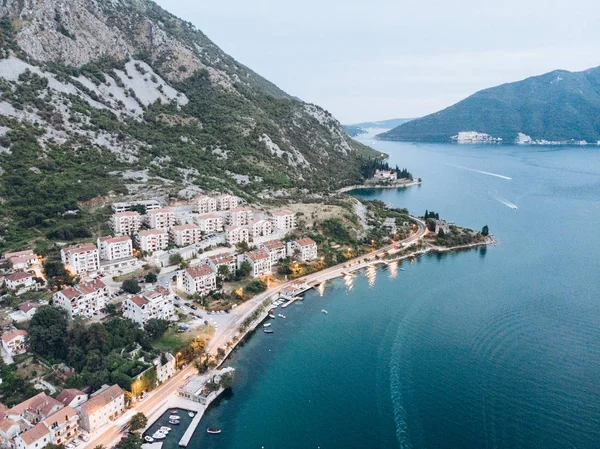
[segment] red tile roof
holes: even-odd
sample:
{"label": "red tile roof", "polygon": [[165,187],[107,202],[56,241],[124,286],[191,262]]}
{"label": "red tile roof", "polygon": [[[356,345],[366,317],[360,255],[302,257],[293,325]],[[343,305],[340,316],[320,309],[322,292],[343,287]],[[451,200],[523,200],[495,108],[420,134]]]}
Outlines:
{"label": "red tile roof", "polygon": [[279,240],[271,240],[264,242],[260,245],[265,247],[269,250],[284,248],[284,244]]}
{"label": "red tile roof", "polygon": [[124,394],[123,390],[117,385],[113,385],[100,393],[92,397],[81,406],[82,411],[88,415],[88,416],[96,411],[101,408],[105,406]]}
{"label": "red tile roof", "polygon": [[195,225],[191,224],[183,224],[185,225],[181,225],[172,227],[172,230],[178,231],[191,230],[199,230],[199,227]]}
{"label": "red tile roof", "polygon": [[36,257],[32,250],[22,250],[24,251],[10,252],[5,253],[4,257],[7,259],[15,258],[16,257],[31,256]]}
{"label": "red tile roof", "polygon": [[169,213],[174,213],[174,211],[172,209],[168,208],[162,208],[160,209],[156,209],[148,211],[147,214],[150,215],[162,214]]}
{"label": "red tile roof", "polygon": [[49,435],[49,429],[42,423],[38,423],[34,427],[19,435],[19,436],[28,446],[45,437]]}
{"label": "red tile roof", "polygon": [[108,244],[124,242],[129,241],[132,239],[128,236],[121,236],[117,237],[109,236],[105,236],[107,237],[102,237],[99,239],[100,241]]}
{"label": "red tile roof", "polygon": [[19,305],[18,307],[22,312],[26,313],[33,309],[37,308],[39,304],[28,301]]}
{"label": "red tile roof", "polygon": [[132,296],[129,300],[141,308],[142,307],[149,303],[149,300],[144,297],[143,297],[136,295],[134,296]]}
{"label": "red tile roof", "polygon": [[49,415],[52,409],[57,406],[61,408],[63,407],[63,404],[51,397],[42,392],[35,396],[16,405],[10,409],[9,413],[11,414],[20,415],[28,409],[39,410],[41,414],[45,415]]}
{"label": "red tile roof", "polygon": [[17,337],[26,337],[28,334],[28,332],[24,330],[17,329],[13,329],[2,334],[2,337],[1,337],[4,342],[8,343],[12,340]]}
{"label": "red tile roof", "polygon": [[33,278],[34,275],[30,273],[22,272],[16,272],[16,273],[9,275],[6,279],[13,282],[24,280],[29,278]]}
{"label": "red tile roof", "polygon": [[266,251],[262,249],[259,249],[246,253],[246,257],[255,262],[259,260],[266,259],[270,258]]}
{"label": "red tile roof", "polygon": [[57,411],[48,417],[43,421],[51,429],[53,425],[58,424],[72,420],[76,415],[75,410],[71,406],[67,406]]}
{"label": "red tile roof", "polygon": [[96,250],[96,246],[92,243],[86,243],[88,244],[83,244],[70,247],[66,247],[61,250],[65,253],[78,253]]}
{"label": "red tile roof", "polygon": [[316,244],[311,238],[307,237],[297,240],[296,241],[297,244],[301,246],[311,246]]}
{"label": "red tile roof", "polygon": [[137,212],[131,211],[126,211],[122,212],[114,214],[113,215],[114,218],[129,217],[139,216],[141,215]]}
{"label": "red tile roof", "polygon": [[206,265],[202,265],[194,267],[190,267],[186,269],[186,272],[193,278],[198,278],[207,276],[215,273],[214,269],[208,265],[204,264]]}
{"label": "red tile roof", "polygon": [[144,230],[139,232],[139,235],[142,236],[149,236],[153,235],[166,234],[167,232],[166,230],[162,229],[150,229],[148,230]]}
{"label": "red tile roof", "polygon": [[66,388],[68,389],[63,389],[60,394],[55,399],[65,405],[69,405],[76,397],[80,396],[84,396],[87,394],[77,389],[70,389]]}
{"label": "red tile roof", "polygon": [[282,209],[282,210],[275,211],[273,212],[273,216],[281,216],[294,215],[294,212],[290,210],[286,209]]}

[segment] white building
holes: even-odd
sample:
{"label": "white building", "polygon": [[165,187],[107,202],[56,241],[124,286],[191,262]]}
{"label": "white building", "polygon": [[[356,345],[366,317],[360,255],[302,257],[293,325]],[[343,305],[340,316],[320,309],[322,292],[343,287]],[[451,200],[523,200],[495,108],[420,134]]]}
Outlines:
{"label": "white building", "polygon": [[227,266],[230,274],[235,274],[237,267],[235,256],[231,254],[218,254],[220,255],[209,256],[204,262],[211,266],[217,273],[220,266]]}
{"label": "white building", "polygon": [[238,207],[239,203],[239,198],[232,195],[224,194],[217,197],[217,209],[223,211],[232,209]]}
{"label": "white building", "polygon": [[249,229],[250,235],[254,238],[270,235],[273,233],[273,227],[272,222],[264,219],[260,219],[258,220],[251,220],[249,224]]}
{"label": "white building", "polygon": [[278,230],[287,231],[294,229],[296,226],[296,218],[295,213],[288,209],[284,209],[273,212],[272,220],[274,229]]}
{"label": "white building", "polygon": [[374,175],[374,179],[381,180],[396,180],[397,178],[397,174],[395,171],[387,170],[382,170],[376,169],[376,171]]}
{"label": "white building", "polygon": [[88,401],[82,404],[78,410],[80,426],[87,431],[92,433],[122,415],[125,411],[125,396],[123,390],[117,385],[110,386],[104,385],[101,389],[92,394]]}
{"label": "white building", "polygon": [[306,237],[295,241],[288,242],[288,256],[293,257],[298,250],[299,258],[303,261],[308,261],[313,260],[317,258],[317,245],[310,237]]}
{"label": "white building", "polygon": [[205,264],[193,267],[189,267],[184,270],[180,270],[177,274],[177,286],[178,290],[182,291],[189,295],[199,294],[204,295],[216,289],[216,270],[209,265]]}
{"label": "white building", "polygon": [[165,208],[148,211],[145,217],[145,221],[149,228],[154,229],[168,229],[175,225],[176,219],[175,212],[171,209]]}
{"label": "white building", "polygon": [[249,208],[234,208],[229,211],[228,216],[228,224],[235,226],[243,226],[248,225],[251,220],[252,220],[253,214],[252,210]]}
{"label": "white building", "polygon": [[77,389],[71,388],[64,388],[55,399],[60,402],[66,406],[69,406],[74,408],[78,407],[89,399],[89,395]]}
{"label": "white building", "polygon": [[241,259],[249,261],[252,268],[252,274],[254,278],[255,278],[271,274],[271,270],[272,266],[271,259],[268,253],[262,249],[249,252],[242,255]]}
{"label": "white building", "polygon": [[5,282],[8,289],[13,290],[19,292],[25,292],[31,290],[36,289],[38,284],[37,284],[32,273],[24,272],[17,272],[10,275],[5,278]]}
{"label": "white building", "polygon": [[31,250],[23,250],[25,251],[12,252],[6,253],[4,257],[10,262],[14,270],[25,270],[36,264],[40,264],[36,254]]}
{"label": "white building", "polygon": [[14,329],[3,333],[1,338],[2,340],[2,347],[5,353],[10,357],[21,354],[25,353],[27,350],[26,339],[28,334],[26,330]]}
{"label": "white building", "polygon": [[228,226],[225,228],[226,234],[226,241],[231,245],[235,245],[244,241],[249,243],[249,232],[247,228],[238,226]]}
{"label": "white building", "polygon": [[166,361],[166,363],[162,364],[162,356],[157,357],[153,362],[156,370],[158,383],[162,383],[164,382],[176,374],[176,358],[172,354],[168,352],[164,354]]}
{"label": "white building", "polygon": [[70,317],[82,316],[87,318],[91,318],[99,314],[101,310],[105,307],[109,299],[109,291],[105,284],[99,280],[95,279],[91,281],[82,283],[72,287],[68,287],[55,293],[53,296],[54,304],[66,310]]}
{"label": "white building", "polygon": [[264,242],[260,245],[260,249],[265,250],[269,255],[271,259],[271,263],[275,264],[279,262],[279,260],[286,258],[287,254],[286,246],[279,240],[271,240]]}
{"label": "white building", "polygon": [[208,214],[204,215],[201,215],[196,218],[196,221],[202,232],[207,233],[215,232],[219,232],[223,230],[223,218],[217,215],[213,214]]}
{"label": "white building", "polygon": [[132,211],[126,211],[117,213],[111,216],[109,220],[109,225],[110,227],[116,235],[129,235],[134,233],[138,231],[142,224],[142,218],[138,212]]}
{"label": "white building", "polygon": [[169,239],[168,232],[164,229],[152,229],[140,231],[135,235],[136,246],[142,251],[150,253],[160,250],[164,250],[168,247]]}
{"label": "white building", "polygon": [[215,212],[217,211],[217,200],[211,197],[205,195],[201,195],[196,199],[196,203],[198,211],[198,213],[203,214]]}
{"label": "white building", "polygon": [[98,238],[97,243],[100,259],[110,261],[133,257],[133,250],[132,241],[129,236],[112,237],[108,236]]}
{"label": "white building", "polygon": [[161,203],[156,200],[143,200],[139,201],[125,202],[113,203],[112,206],[114,213],[118,213],[132,210],[135,207],[142,206],[146,212],[157,209],[162,208]]}
{"label": "white building", "polygon": [[202,233],[201,228],[192,224],[186,224],[172,227],[169,231],[169,235],[171,242],[175,245],[180,247],[185,246],[196,244],[200,242],[202,238]]}
{"label": "white building", "polygon": [[78,245],[72,247],[68,247],[61,249],[61,261],[70,271],[76,274],[81,275],[96,273],[98,272],[100,267],[99,256],[99,252],[96,246],[91,243]]}
{"label": "white building", "polygon": [[151,291],[132,296],[123,302],[123,311],[124,317],[133,321],[142,326],[150,319],[158,319],[171,320],[174,316],[173,296],[170,294],[169,290],[160,286]]}

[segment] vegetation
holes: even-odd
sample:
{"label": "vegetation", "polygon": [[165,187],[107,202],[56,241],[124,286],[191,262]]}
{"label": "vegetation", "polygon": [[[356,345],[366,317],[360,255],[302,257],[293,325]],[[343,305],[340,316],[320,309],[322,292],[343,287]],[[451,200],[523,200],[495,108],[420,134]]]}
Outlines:
{"label": "vegetation", "polygon": [[136,294],[140,292],[141,288],[138,281],[135,279],[126,279],[122,284],[122,290],[123,290],[128,293],[132,294]]}
{"label": "vegetation", "polygon": [[134,414],[130,420],[129,422],[130,426],[131,427],[129,427],[132,432],[135,432],[142,429],[146,427],[148,420],[144,413],[140,412]]}

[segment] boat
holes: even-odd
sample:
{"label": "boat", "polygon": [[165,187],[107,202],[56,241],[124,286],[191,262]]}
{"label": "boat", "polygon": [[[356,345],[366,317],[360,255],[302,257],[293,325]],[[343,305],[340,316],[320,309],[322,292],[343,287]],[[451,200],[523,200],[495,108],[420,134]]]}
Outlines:
{"label": "boat", "polygon": [[321,312],[325,314],[328,314],[328,311],[324,309],[322,309]]}
{"label": "boat", "polygon": [[154,439],[153,438],[149,436],[145,436],[144,439],[146,442],[150,443],[154,442]]}
{"label": "boat", "polygon": [[178,410],[176,409],[174,409],[170,411],[170,415],[176,415],[178,412]]}
{"label": "boat", "polygon": [[263,323],[263,327],[267,328],[265,327],[269,327],[273,324],[269,323],[265,323],[264,325]]}
{"label": "boat", "polygon": [[275,319],[275,315],[273,314],[269,314],[268,317],[272,319]]}
{"label": "boat", "polygon": [[284,319],[286,318],[285,315],[281,314],[279,314],[277,315],[281,318],[285,318]]}
{"label": "boat", "polygon": [[399,268],[400,271],[406,271],[406,269],[404,268]]}
{"label": "boat", "polygon": [[152,438],[155,440],[161,440],[166,438],[166,434],[160,431],[160,430],[156,432],[152,435]]}
{"label": "boat", "polygon": [[273,333],[273,331],[274,330],[270,329],[266,328],[268,329],[263,329],[263,332],[266,333]]}
{"label": "boat", "polygon": [[169,427],[163,426],[158,430],[166,434],[168,434],[168,432],[172,429]]}
{"label": "boat", "polygon": [[196,415],[192,412],[189,412],[188,415],[188,416],[192,418]]}
{"label": "boat", "polygon": [[181,419],[180,416],[176,415],[171,415],[170,414],[169,419],[179,420]]}
{"label": "boat", "polygon": [[215,428],[208,428],[207,431],[207,433],[212,434],[217,434],[221,433],[221,429]]}
{"label": "boat", "polygon": [[169,420],[169,424],[174,425],[178,425],[180,424],[180,420],[176,420],[173,419]]}

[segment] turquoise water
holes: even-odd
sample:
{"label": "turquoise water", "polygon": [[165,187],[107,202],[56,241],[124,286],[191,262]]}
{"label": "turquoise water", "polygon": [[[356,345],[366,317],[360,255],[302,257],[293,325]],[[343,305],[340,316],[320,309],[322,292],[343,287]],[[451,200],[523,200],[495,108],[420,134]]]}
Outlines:
{"label": "turquoise water", "polygon": [[[189,411],[181,409],[170,409],[158,418],[143,434],[143,436],[151,436],[163,426],[170,427],[171,429],[165,439],[155,442],[162,442],[162,449],[178,449],[179,445],[178,444],[193,419],[188,415]],[[169,424],[169,419],[171,410],[177,410],[177,414],[180,418],[180,424],[178,425]]]}
{"label": "turquoise water", "polygon": [[[194,437],[194,446],[203,448],[515,448],[591,448],[600,446],[600,313],[600,234],[596,228],[600,214],[600,154],[596,148],[537,148],[502,146],[466,146],[373,142],[375,147],[390,154],[390,162],[406,167],[425,180],[422,186],[401,190],[360,191],[364,197],[380,199],[422,215],[426,209],[438,211],[443,218],[478,229],[487,224],[500,242],[497,246],[441,256],[424,256],[401,271],[394,267],[368,270],[349,280],[329,281],[322,292],[310,291],[303,302],[285,309],[287,318],[274,320],[274,334],[256,333],[229,362],[238,369],[234,390],[207,413]],[[217,437],[205,434],[209,425],[224,429]]]}

